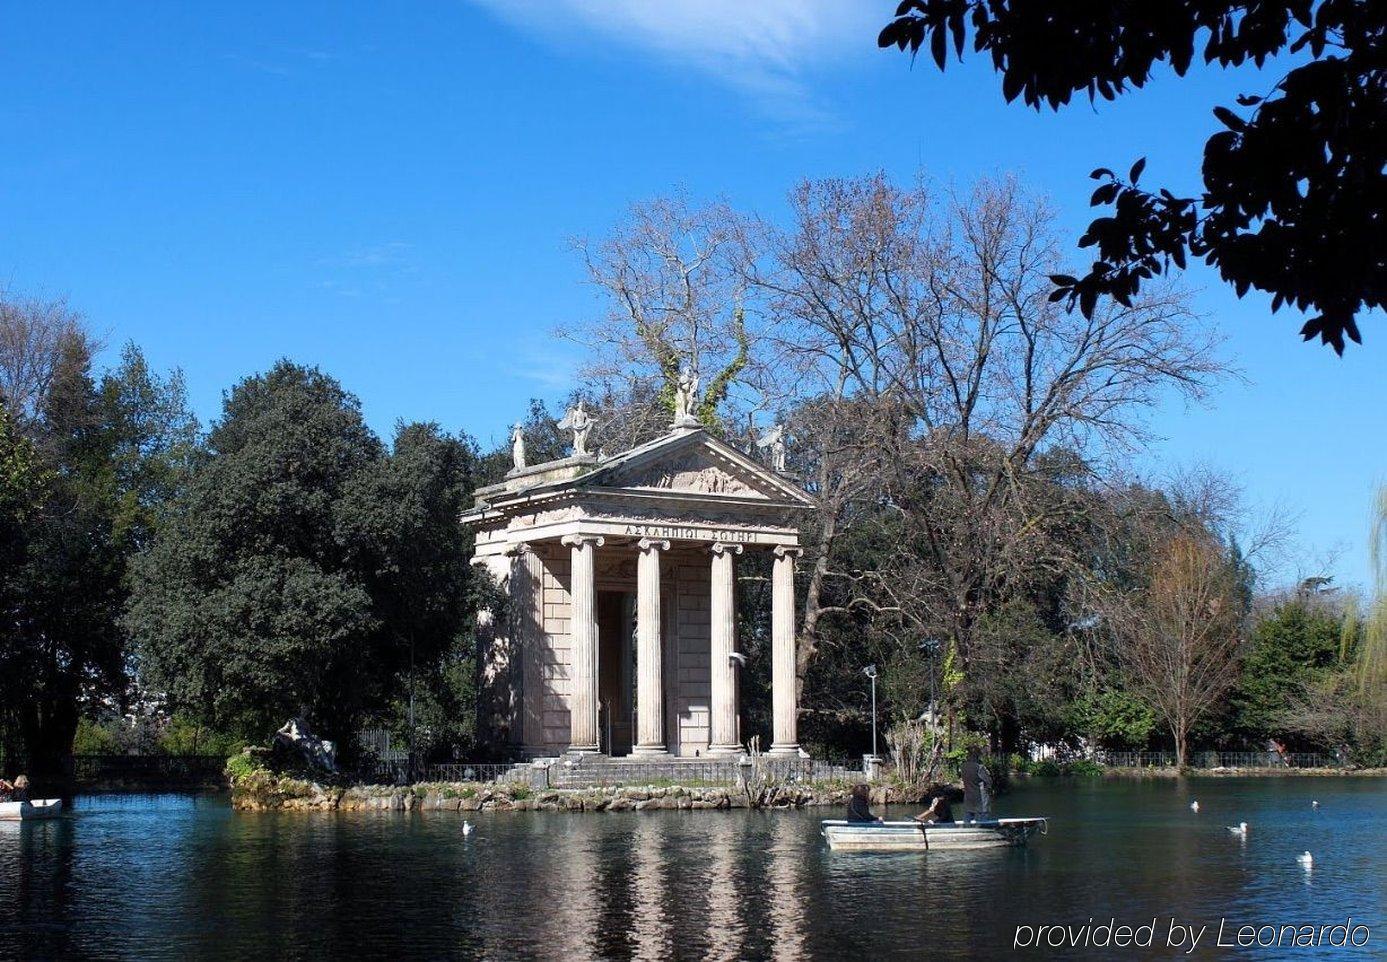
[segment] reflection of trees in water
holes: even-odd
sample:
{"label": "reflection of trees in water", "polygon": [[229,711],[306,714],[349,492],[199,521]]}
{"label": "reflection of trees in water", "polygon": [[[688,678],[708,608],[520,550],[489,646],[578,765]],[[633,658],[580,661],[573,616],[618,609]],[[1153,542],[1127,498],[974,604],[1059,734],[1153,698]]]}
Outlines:
{"label": "reflection of trees in water", "polygon": [[64,924],[71,916],[73,892],[74,860],[70,820],[59,819],[40,822],[0,822],[0,892],[5,893],[0,899],[0,956],[27,955],[38,958],[66,957],[71,953],[70,928],[65,924],[52,925],[53,919]]}
{"label": "reflection of trees in water", "polygon": [[[189,838],[191,859],[177,882],[169,886],[171,896],[182,895],[183,902],[174,913],[184,919],[216,920],[212,929],[201,932],[200,945],[226,951],[273,954],[291,947],[328,951],[345,946],[335,936],[359,916],[361,901],[370,899],[370,874],[356,872],[350,842],[342,837],[362,829],[335,815],[303,813],[232,813],[225,828],[215,839]],[[185,930],[184,937],[197,937]]]}

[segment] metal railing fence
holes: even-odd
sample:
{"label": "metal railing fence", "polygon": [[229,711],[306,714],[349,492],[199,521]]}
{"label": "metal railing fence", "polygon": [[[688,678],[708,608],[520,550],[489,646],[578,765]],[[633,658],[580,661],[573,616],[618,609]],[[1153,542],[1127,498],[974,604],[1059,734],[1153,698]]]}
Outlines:
{"label": "metal railing fence", "polygon": [[[1344,762],[1332,755],[1321,753],[1279,753],[1272,751],[1238,752],[1196,751],[1189,753],[1186,762],[1189,767],[1202,769],[1231,768],[1275,769],[1280,768],[1344,768]],[[1174,767],[1176,763],[1175,752],[1118,752],[1101,750],[1094,753],[1094,760],[1105,766],[1128,768]]]}
{"label": "metal railing fence", "polygon": [[227,760],[224,755],[162,755],[80,754],[68,757],[68,773],[76,783],[129,782],[160,784],[185,784],[218,782],[222,780]]}
{"label": "metal railing fence", "polygon": [[744,762],[738,759],[705,759],[656,761],[648,760],[605,759],[595,762],[557,762],[550,769],[550,781],[556,787],[599,787],[652,784],[730,786],[744,779],[766,776],[789,782],[844,780],[863,777],[861,760],[785,759],[762,757]]}

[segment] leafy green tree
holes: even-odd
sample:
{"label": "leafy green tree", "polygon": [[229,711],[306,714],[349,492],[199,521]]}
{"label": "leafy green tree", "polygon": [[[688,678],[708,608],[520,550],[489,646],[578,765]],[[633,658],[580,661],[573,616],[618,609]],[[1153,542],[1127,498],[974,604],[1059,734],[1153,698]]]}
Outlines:
{"label": "leafy green tree", "polygon": [[433,424],[401,427],[390,454],[362,419],[358,400],[317,369],[282,361],[266,374],[247,378],[230,391],[189,484],[161,515],[151,544],[136,560],[126,625],[138,642],[144,684],[166,692],[174,705],[219,728],[260,740],[291,715],[301,714],[350,752],[356,724],[389,704],[411,664],[433,665],[451,648],[467,617],[467,551],[455,518],[472,484],[474,457],[470,444],[444,436]]}
{"label": "leafy green tree", "polygon": [[1241,676],[1230,696],[1230,734],[1249,744],[1260,744],[1271,738],[1294,743],[1294,733],[1287,729],[1286,708],[1293,698],[1323,682],[1339,665],[1342,615],[1323,604],[1315,605],[1304,597],[1292,597],[1256,622],[1243,658]]}
{"label": "leafy green tree", "polygon": [[[80,715],[123,700],[127,688],[126,637],[118,622],[125,599],[126,565],[163,494],[177,484],[194,426],[178,376],[159,378],[134,346],[126,348],[117,367],[97,377],[92,368],[93,345],[76,316],[57,305],[6,302],[0,312],[0,374],[6,395],[4,437],[7,501],[21,504],[22,511],[6,510],[1,601],[6,615],[0,623],[0,706],[7,768],[24,767],[40,777],[53,773],[70,749]],[[13,501],[14,477],[26,478],[19,501]]]}
{"label": "leafy green tree", "polygon": [[[48,479],[36,448],[21,432],[7,405],[0,398],[0,626],[18,626],[23,618],[24,602],[19,575],[23,568],[27,553],[26,525],[41,505]],[[21,663],[28,650],[21,632],[0,627],[0,765],[11,770],[22,751],[19,735],[19,708]]]}
{"label": "leafy green tree", "polygon": [[1150,707],[1128,692],[1118,688],[1103,688],[1096,692],[1081,697],[1072,703],[1073,730],[1085,735],[1104,747],[1120,750],[1140,750],[1145,748],[1158,725],[1157,717]]}

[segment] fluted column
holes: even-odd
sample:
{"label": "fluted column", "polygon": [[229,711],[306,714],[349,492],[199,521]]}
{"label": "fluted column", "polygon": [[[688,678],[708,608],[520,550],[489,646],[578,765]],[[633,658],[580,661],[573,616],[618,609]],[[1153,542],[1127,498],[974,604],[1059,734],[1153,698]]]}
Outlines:
{"label": "fluted column", "polygon": [[660,566],[660,553],[671,546],[668,540],[641,539],[638,543],[637,592],[637,735],[632,755],[665,755],[666,750],[663,732],[663,661]]}
{"label": "fluted column", "polygon": [[543,745],[544,671],[546,640],[544,629],[544,560],[532,545],[522,544],[519,548],[519,562],[511,593],[520,664],[518,675],[519,680],[520,724],[515,734],[522,745],[538,748]]}
{"label": "fluted column", "polygon": [[596,753],[600,751],[598,727],[598,643],[595,588],[595,549],[605,544],[603,537],[588,535],[571,535],[562,539],[562,543],[571,549],[570,611],[571,639],[570,751],[577,753]]}
{"label": "fluted column", "polygon": [[771,754],[797,755],[799,750],[797,734],[796,659],[794,580],[795,558],[803,554],[800,548],[777,546],[774,550],[772,581],[772,682],[773,724]]}
{"label": "fluted column", "polygon": [[737,672],[733,657],[736,650],[735,590],[734,556],[743,550],[741,545],[720,543],[712,544],[710,619],[710,754],[739,754],[742,750],[738,731]]}

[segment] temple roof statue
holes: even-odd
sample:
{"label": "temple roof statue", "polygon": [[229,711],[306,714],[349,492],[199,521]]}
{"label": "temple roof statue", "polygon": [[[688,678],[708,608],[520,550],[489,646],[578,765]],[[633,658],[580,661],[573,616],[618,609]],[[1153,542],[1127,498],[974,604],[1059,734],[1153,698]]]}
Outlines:
{"label": "temple roof statue", "polygon": [[584,402],[579,400],[576,407],[569,410],[557,426],[564,430],[571,430],[573,434],[572,455],[577,456],[584,456],[588,455],[587,443],[594,422],[584,409]]}
{"label": "temple roof statue", "polygon": [[768,453],[770,464],[773,470],[778,473],[786,473],[786,446],[784,425],[780,424],[775,424],[758,438],[756,442],[758,449]]}
{"label": "temple roof statue", "polygon": [[699,384],[698,375],[690,365],[686,364],[681,367],[674,397],[674,414],[673,427],[698,427],[698,420],[694,414]]}

